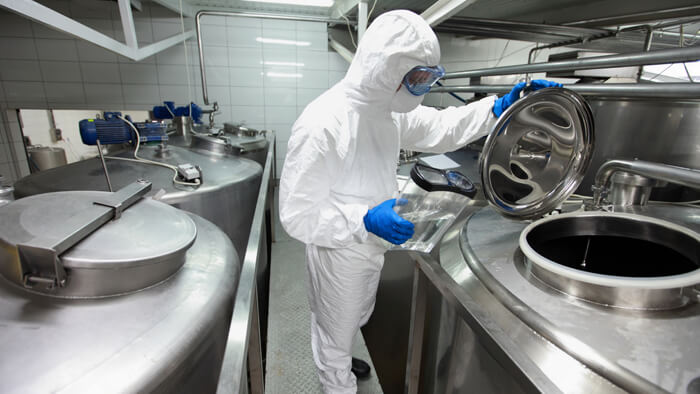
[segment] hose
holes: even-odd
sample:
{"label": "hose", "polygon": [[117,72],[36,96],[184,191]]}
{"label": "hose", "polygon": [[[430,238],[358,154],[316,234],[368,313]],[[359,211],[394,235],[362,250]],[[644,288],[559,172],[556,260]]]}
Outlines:
{"label": "hose", "polygon": [[138,156],[138,151],[140,147],[140,134],[134,124],[122,116],[117,116],[125,122],[132,128],[136,135],[136,145],[134,153],[134,158],[124,158],[109,156],[105,156],[106,159],[109,159],[127,161],[136,162],[153,165],[164,167],[173,170],[175,174],[172,180],[173,183],[182,185],[191,186],[198,186],[202,183],[198,179],[193,182],[187,182],[181,181],[177,179],[178,175],[178,171],[176,167],[172,165],[165,163],[144,159]]}

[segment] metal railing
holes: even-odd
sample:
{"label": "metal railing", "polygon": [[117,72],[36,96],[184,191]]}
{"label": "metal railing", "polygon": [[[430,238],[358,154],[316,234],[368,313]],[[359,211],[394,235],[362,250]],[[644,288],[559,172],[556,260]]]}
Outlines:
{"label": "metal railing", "polygon": [[264,390],[264,383],[262,361],[263,357],[260,334],[256,282],[259,258],[263,252],[262,247],[266,247],[266,230],[265,213],[267,205],[267,200],[270,195],[270,181],[273,164],[273,150],[269,148],[262,177],[252,224],[235,296],[232,316],[217,390],[217,394],[227,394],[243,392],[247,392],[247,373],[250,372],[250,392],[256,394],[262,394]]}

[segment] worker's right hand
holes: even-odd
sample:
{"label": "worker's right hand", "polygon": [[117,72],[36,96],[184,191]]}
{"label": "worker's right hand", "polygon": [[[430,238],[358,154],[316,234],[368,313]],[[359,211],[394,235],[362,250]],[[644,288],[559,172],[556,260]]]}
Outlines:
{"label": "worker's right hand", "polygon": [[396,199],[389,199],[369,210],[363,218],[366,230],[394,244],[399,245],[405,242],[413,236],[414,230],[414,224],[402,218],[392,209],[396,203]]}

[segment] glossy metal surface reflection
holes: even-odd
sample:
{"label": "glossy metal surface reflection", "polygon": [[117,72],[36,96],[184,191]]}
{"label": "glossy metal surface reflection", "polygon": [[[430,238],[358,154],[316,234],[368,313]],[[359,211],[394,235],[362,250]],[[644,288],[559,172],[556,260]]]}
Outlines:
{"label": "glossy metal surface reflection", "polygon": [[574,92],[559,88],[547,88],[535,92],[519,100],[502,115],[486,141],[480,163],[481,178],[485,195],[497,211],[504,215],[523,218],[537,217],[549,212],[569,196],[578,186],[588,167],[593,150],[593,117],[586,101]]}

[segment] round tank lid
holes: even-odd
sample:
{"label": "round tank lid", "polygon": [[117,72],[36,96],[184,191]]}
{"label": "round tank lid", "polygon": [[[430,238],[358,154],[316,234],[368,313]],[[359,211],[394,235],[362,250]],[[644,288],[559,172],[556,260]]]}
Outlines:
{"label": "round tank lid", "polygon": [[486,141],[480,160],[480,173],[485,195],[497,211],[505,216],[526,219],[539,217],[551,211],[570,196],[579,185],[590,163],[594,144],[593,118],[589,105],[579,94],[563,88],[548,88],[536,91],[517,101],[502,114]]}
{"label": "round tank lid", "polygon": [[[118,219],[113,219],[91,232],[76,244],[57,256],[67,275],[65,286],[43,286],[39,283],[32,283],[30,290],[54,296],[77,298],[101,297],[132,292],[154,285],[168,278],[184,264],[186,252],[196,238],[196,226],[187,214],[166,204],[148,199],[142,199],[123,211]],[[21,245],[33,244],[54,245],[60,250],[60,244],[65,237],[83,227],[88,212],[100,214],[99,209],[107,212],[113,208],[94,203],[112,194],[107,192],[83,191],[73,191],[42,194],[23,198],[0,208],[0,246],[0,273],[7,279],[21,286],[27,287],[26,277],[28,270],[53,262],[36,260],[29,265],[21,261]]]}

